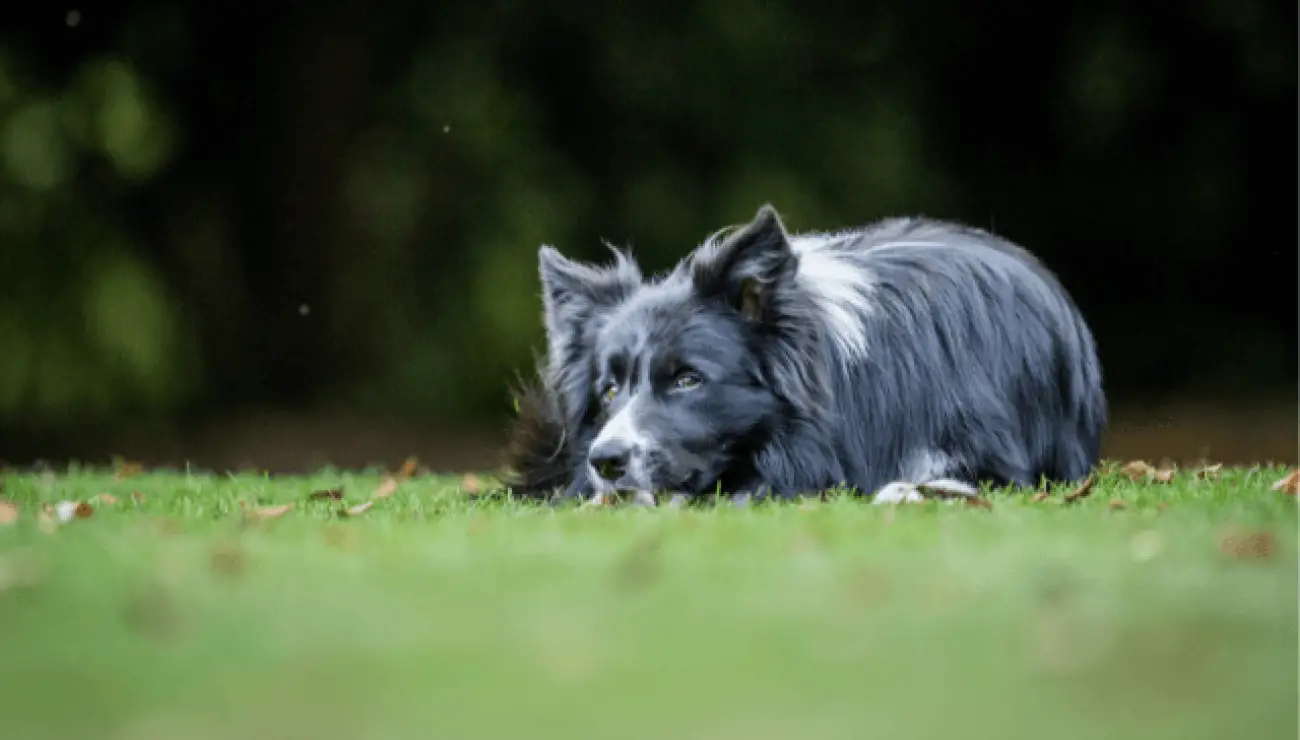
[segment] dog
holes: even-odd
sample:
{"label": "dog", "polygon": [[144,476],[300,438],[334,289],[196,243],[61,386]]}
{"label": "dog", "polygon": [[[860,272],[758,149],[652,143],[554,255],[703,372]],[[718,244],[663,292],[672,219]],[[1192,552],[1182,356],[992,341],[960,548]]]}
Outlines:
{"label": "dog", "polygon": [[744,501],[754,498],[788,498],[843,487],[878,500],[913,500],[917,483],[970,493],[982,485],[1027,487],[1083,479],[1097,463],[1108,414],[1095,338],[1059,280],[1026,250],[989,232],[953,222],[924,218],[895,218],[840,232],[790,234],[772,205],[763,205],[749,224],[721,229],[660,277],[646,278],[630,254],[611,246],[613,262],[600,266],[577,263],[544,244],[538,254],[547,345],[534,379],[520,384],[506,457],[511,491],[523,497],[601,502],[626,493],[647,504],[668,493],[678,502],[714,493]]}

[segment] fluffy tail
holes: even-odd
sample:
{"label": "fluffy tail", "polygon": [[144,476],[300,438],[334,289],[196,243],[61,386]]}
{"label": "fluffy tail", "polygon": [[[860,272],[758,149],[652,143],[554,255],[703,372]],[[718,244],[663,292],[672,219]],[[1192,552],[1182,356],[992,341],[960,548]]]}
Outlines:
{"label": "fluffy tail", "polygon": [[513,494],[529,498],[549,498],[556,489],[566,486],[571,473],[566,433],[556,397],[540,378],[530,381],[519,381],[515,393],[516,417],[511,421],[505,455],[507,471],[505,482],[512,490]]}

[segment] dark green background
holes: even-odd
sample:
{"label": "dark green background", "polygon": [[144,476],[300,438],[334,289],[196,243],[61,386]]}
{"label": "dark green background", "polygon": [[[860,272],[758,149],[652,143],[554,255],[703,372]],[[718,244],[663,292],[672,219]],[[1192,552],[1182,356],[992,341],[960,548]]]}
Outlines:
{"label": "dark green background", "polygon": [[924,213],[993,228],[1037,252],[1058,272],[1094,326],[1114,401],[1294,396],[1296,377],[1296,4],[1281,0],[1200,0],[1169,4],[1083,1],[1016,4],[924,0],[904,4],[684,1],[631,4],[342,2],[308,4],[124,3],[11,10],[0,29],[0,439],[16,457],[41,453],[37,436],[126,418],[192,424],[241,409],[344,413],[492,427],[510,411],[506,383],[542,345],[535,259],[542,242],[582,258],[602,258],[601,239],[632,246],[650,270],[666,267],[714,229],[749,217],[761,202],[775,203],[793,229],[833,229],[888,215]]}

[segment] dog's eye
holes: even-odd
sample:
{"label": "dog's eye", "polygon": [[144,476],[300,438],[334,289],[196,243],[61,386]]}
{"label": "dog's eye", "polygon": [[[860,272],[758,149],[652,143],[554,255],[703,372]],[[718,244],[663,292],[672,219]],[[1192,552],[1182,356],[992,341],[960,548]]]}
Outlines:
{"label": "dog's eye", "polygon": [[677,375],[674,381],[674,390],[681,391],[688,391],[697,388],[703,383],[703,379],[701,375],[694,371],[683,371]]}
{"label": "dog's eye", "polygon": [[607,405],[612,402],[617,395],[619,390],[617,383],[610,383],[603,392],[601,396],[602,403]]}

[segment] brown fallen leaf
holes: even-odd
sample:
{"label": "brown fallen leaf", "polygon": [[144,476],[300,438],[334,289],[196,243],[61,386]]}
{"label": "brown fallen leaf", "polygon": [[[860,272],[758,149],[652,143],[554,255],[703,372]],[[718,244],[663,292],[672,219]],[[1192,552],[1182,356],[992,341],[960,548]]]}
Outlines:
{"label": "brown fallen leaf", "polygon": [[307,498],[310,500],[342,500],[343,496],[343,489],[340,487],[336,488],[312,491]]}
{"label": "brown fallen leaf", "polygon": [[991,502],[987,499],[983,497],[976,496],[974,497],[965,498],[965,502],[968,507],[978,508],[991,510],[993,507]]}
{"label": "brown fallen leaf", "polygon": [[397,474],[398,478],[404,479],[413,477],[417,470],[419,463],[418,459],[414,456],[409,456],[404,462]]}
{"label": "brown fallen leaf", "polygon": [[113,505],[117,503],[117,498],[108,493],[102,492],[91,498],[92,503],[102,503],[106,505]]}
{"label": "brown fallen leaf", "polygon": [[1294,496],[1300,493],[1300,469],[1297,469],[1275,483],[1271,486],[1271,490],[1283,492],[1285,494]]}
{"label": "brown fallen leaf", "polygon": [[266,506],[249,509],[241,499],[239,503],[246,518],[258,520],[274,519],[282,516],[295,507],[295,503],[289,503],[280,505]]}
{"label": "brown fallen leaf", "polygon": [[391,496],[397,491],[398,487],[397,479],[392,476],[385,476],[379,485],[372,494],[372,498],[386,498]]}
{"label": "brown fallen leaf", "polygon": [[1198,469],[1195,474],[1196,478],[1210,480],[1219,478],[1223,466],[1222,462],[1217,464],[1204,466]]}
{"label": "brown fallen leaf", "polygon": [[1165,484],[1171,484],[1175,475],[1175,469],[1171,467],[1155,469],[1151,475],[1151,480],[1156,483]]}
{"label": "brown fallen leaf", "polygon": [[211,557],[211,567],[217,573],[228,576],[237,576],[244,572],[246,565],[246,558],[242,549],[232,544],[224,544],[215,547]]}
{"label": "brown fallen leaf", "polygon": [[131,496],[132,500],[138,503],[146,501],[147,497],[141,491],[135,490],[137,491],[132,491]]}
{"label": "brown fallen leaf", "polygon": [[1144,478],[1152,471],[1152,467],[1142,460],[1134,460],[1124,465],[1119,472],[1135,482]]}
{"label": "brown fallen leaf", "polygon": [[1111,499],[1108,503],[1109,508],[1112,510],[1122,510],[1127,508],[1127,504],[1123,500],[1117,499]]}
{"label": "brown fallen leaf", "polygon": [[472,496],[478,495],[482,489],[482,484],[478,477],[473,473],[469,473],[462,478],[461,487],[465,492]]}
{"label": "brown fallen leaf", "polygon": [[1050,498],[1050,493],[1046,492],[1037,492],[1031,499],[1031,503],[1040,503]]}
{"label": "brown fallen leaf", "polygon": [[1093,473],[1083,480],[1074,491],[1064,496],[1063,501],[1067,504],[1073,503],[1090,495],[1095,484],[1097,475]]}
{"label": "brown fallen leaf", "polygon": [[52,507],[52,513],[55,519],[60,522],[66,522],[75,518],[80,519],[88,518],[92,516],[94,512],[93,506],[85,502],[73,501],[60,501]]}
{"label": "brown fallen leaf", "polygon": [[1220,549],[1222,553],[1231,557],[1260,559],[1270,557],[1275,549],[1275,539],[1271,532],[1264,531],[1246,532],[1235,528],[1228,531],[1220,540]]}
{"label": "brown fallen leaf", "polygon": [[339,510],[339,516],[348,517],[355,517],[364,514],[367,510],[373,506],[373,499],[354,506]]}
{"label": "brown fallen leaf", "polygon": [[131,461],[123,461],[117,467],[115,477],[119,479],[123,479],[142,473],[144,468],[142,463]]}

